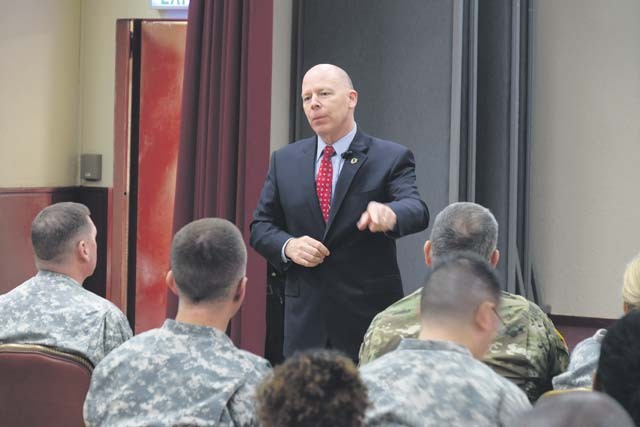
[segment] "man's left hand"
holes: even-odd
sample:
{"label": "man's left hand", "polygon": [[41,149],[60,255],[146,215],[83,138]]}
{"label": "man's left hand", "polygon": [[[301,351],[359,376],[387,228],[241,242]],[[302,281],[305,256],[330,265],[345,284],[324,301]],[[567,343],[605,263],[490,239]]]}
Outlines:
{"label": "man's left hand", "polygon": [[391,230],[395,227],[397,219],[395,212],[386,205],[381,203],[373,201],[369,203],[365,212],[363,212],[357,224],[357,228],[362,231],[368,228],[370,232],[386,232]]}

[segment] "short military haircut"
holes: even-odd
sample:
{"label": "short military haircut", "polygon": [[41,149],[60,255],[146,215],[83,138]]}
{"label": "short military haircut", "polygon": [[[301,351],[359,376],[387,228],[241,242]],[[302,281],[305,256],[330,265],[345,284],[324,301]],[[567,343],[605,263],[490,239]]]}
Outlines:
{"label": "short military haircut", "polygon": [[604,392],[613,398],[625,408],[636,424],[640,426],[640,311],[632,311],[616,321],[608,330],[602,342],[600,355],[594,383],[594,390]]}
{"label": "short military haircut", "polygon": [[44,261],[61,262],[72,250],[76,242],[81,238],[83,234],[90,231],[90,224],[89,219],[90,211],[84,204],[69,202],[64,202],[51,205],[39,212],[32,222],[31,231],[32,245],[37,259]]}
{"label": "short military haircut", "polygon": [[431,233],[432,254],[435,258],[443,256],[455,251],[471,251],[488,260],[496,248],[498,235],[498,224],[494,216],[486,207],[470,202],[457,202],[449,205],[436,216]]}
{"label": "short military haircut", "polygon": [[500,300],[500,283],[493,267],[484,259],[472,252],[466,251],[464,252],[457,252],[441,258],[433,266],[426,278],[421,297],[421,308],[422,318],[447,318],[464,320],[470,317],[482,302],[489,301],[498,305]]}
{"label": "short military haircut", "polygon": [[295,354],[282,364],[276,367],[271,376],[267,377],[257,389],[258,413],[261,425],[267,427],[311,426],[324,427],[355,427],[364,425],[365,411],[369,404],[366,387],[361,380],[358,370],[353,361],[340,353],[328,350],[313,350]]}
{"label": "short military haircut", "polygon": [[231,290],[245,274],[247,254],[245,245],[240,232],[234,224],[224,219],[216,218],[204,218],[190,223],[181,228],[174,237],[171,249],[171,268],[175,282],[180,290],[181,296],[195,303],[226,298]]}

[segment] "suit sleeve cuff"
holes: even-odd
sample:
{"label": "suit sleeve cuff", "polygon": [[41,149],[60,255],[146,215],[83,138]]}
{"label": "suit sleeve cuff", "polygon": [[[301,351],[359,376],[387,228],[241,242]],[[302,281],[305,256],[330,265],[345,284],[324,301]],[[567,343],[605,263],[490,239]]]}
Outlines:
{"label": "suit sleeve cuff", "polygon": [[285,250],[287,245],[293,238],[290,238],[286,240],[282,247],[281,252],[281,259],[283,263],[287,263],[291,261],[290,260],[285,254]]}

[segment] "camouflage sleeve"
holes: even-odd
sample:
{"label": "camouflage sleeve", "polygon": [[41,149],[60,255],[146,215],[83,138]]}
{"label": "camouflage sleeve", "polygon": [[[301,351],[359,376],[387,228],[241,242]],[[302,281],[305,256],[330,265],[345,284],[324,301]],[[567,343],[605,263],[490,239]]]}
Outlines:
{"label": "camouflage sleeve", "polygon": [[361,366],[390,352],[397,348],[402,338],[415,338],[419,335],[420,327],[419,305],[421,294],[421,288],[406,296],[375,316],[370,325],[366,333],[360,348],[359,357],[359,363]]}
{"label": "camouflage sleeve", "polygon": [[123,313],[116,309],[107,312],[105,317],[104,332],[104,354],[105,356],[114,349],[129,339],[133,336],[132,331],[126,318]]}
{"label": "camouflage sleeve", "polygon": [[569,351],[563,336],[560,333],[554,326],[549,318],[549,322],[553,328],[553,332],[550,339],[552,346],[552,350],[550,354],[551,359],[550,362],[550,374],[551,378],[567,370],[570,358]]}
{"label": "camouflage sleeve", "polygon": [[270,364],[266,361],[259,361],[256,365],[254,371],[247,374],[245,378],[246,380],[232,396],[227,404],[226,411],[233,425],[240,426],[258,426],[259,422],[257,414],[257,403],[255,397],[256,388],[262,380],[271,370]]}
{"label": "camouflage sleeve", "polygon": [[498,410],[499,425],[513,425],[508,422],[512,421],[514,417],[532,408],[531,404],[526,394],[520,389],[509,382],[504,392],[503,397]]}
{"label": "camouflage sleeve", "polygon": [[359,351],[359,365],[361,366],[374,360],[389,352],[393,351],[398,346],[401,339],[400,335],[395,334],[391,331],[384,328],[384,322],[383,313],[380,313],[374,318],[365,335]]}
{"label": "camouflage sleeve", "polygon": [[255,387],[245,383],[241,385],[239,389],[234,394],[229,401],[226,408],[233,425],[240,426],[259,426],[255,397]]}

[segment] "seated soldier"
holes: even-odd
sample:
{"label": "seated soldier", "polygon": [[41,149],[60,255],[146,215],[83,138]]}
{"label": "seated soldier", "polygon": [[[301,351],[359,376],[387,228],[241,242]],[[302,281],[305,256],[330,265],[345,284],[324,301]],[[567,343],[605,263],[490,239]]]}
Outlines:
{"label": "seated soldier", "polygon": [[[606,334],[606,329],[599,329],[593,336],[586,339],[576,345],[571,354],[569,364],[566,372],[560,374],[553,378],[553,383],[554,389],[559,390],[583,387],[592,387],[593,377],[597,367],[601,348],[601,344]],[[627,266],[624,273],[622,294],[624,315],[640,307],[640,255],[637,255]]]}
{"label": "seated soldier", "polygon": [[[548,317],[538,306],[522,297],[503,291],[501,295],[500,315],[504,322],[504,329],[498,336],[483,360],[499,374],[509,379],[526,392],[530,400],[534,401],[544,392],[551,389],[551,379],[566,369],[569,358],[566,344]],[[495,267],[499,260],[499,252],[496,248],[498,236],[498,224],[489,210],[475,203],[462,202],[449,205],[436,217],[431,233],[431,238],[425,244],[425,262],[430,266],[433,261],[456,250],[468,250],[480,255]],[[420,293],[419,289],[381,312],[374,318],[365,335],[359,356],[361,366],[396,348],[402,337],[417,338],[420,328],[419,307]]]}
{"label": "seated soldier", "polygon": [[96,228],[91,219],[89,209],[82,204],[67,202],[48,206],[39,213],[32,222],[31,237],[38,271],[36,275],[9,292],[0,296],[0,343],[21,343],[46,345],[79,352],[96,364],[110,352],[132,336],[132,331],[123,313],[112,303],[82,288],[83,281],[94,273],[97,257]]}
{"label": "seated soldier", "polygon": [[361,374],[369,391],[372,407],[367,413],[367,425],[450,426],[502,425],[531,406],[524,392],[478,360],[485,354],[502,324],[497,312],[500,302],[500,290],[499,281],[492,266],[476,254],[469,252],[458,252],[450,256],[442,258],[428,275],[421,293],[421,329],[417,338],[403,338],[397,349],[362,367]]}
{"label": "seated soldier", "polygon": [[274,369],[273,375],[269,377],[259,386],[257,394],[260,422],[263,427],[325,426],[338,427],[357,427],[363,425],[365,411],[368,405],[367,391],[360,378],[357,368],[351,359],[334,351],[322,350],[297,353],[282,364]]}
{"label": "seated soldier", "polygon": [[241,306],[246,292],[246,248],[239,230],[230,222],[222,219],[206,218],[188,224],[176,233],[171,248],[171,268],[166,279],[168,287],[180,298],[176,320],[167,319],[161,328],[151,330],[136,336],[110,354],[94,370],[89,391],[84,406],[84,418],[87,426],[125,426],[182,425],[197,426],[258,425],[254,402],[255,387],[270,369],[269,363],[260,357],[236,348],[225,332],[231,319]]}

